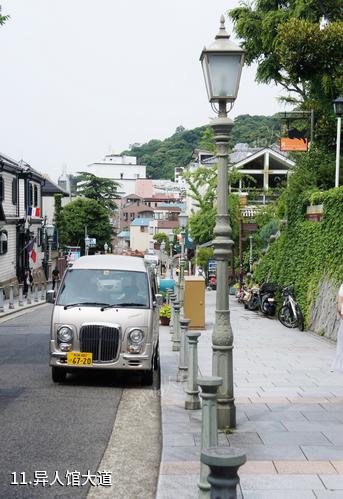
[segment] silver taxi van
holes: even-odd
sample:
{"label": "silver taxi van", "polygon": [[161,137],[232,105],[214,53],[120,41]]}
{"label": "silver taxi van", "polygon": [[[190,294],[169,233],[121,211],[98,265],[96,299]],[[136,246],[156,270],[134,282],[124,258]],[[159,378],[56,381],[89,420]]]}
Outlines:
{"label": "silver taxi van", "polygon": [[145,384],[151,384],[153,380],[153,371],[158,365],[159,306],[163,297],[157,294],[156,278],[142,258],[129,256],[109,255],[93,255],[79,258],[66,271],[63,277],[56,298],[51,292],[46,299],[54,304],[51,322],[50,353],[50,365],[52,369],[52,378],[54,382],[63,382],[68,372],[77,369],[122,370],[130,372],[139,371]]}

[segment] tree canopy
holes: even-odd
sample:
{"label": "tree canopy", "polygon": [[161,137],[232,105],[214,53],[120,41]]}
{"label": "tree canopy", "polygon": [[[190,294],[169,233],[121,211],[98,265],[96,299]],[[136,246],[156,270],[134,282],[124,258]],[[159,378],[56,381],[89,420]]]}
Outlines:
{"label": "tree canopy", "polygon": [[100,203],[93,199],[79,198],[67,204],[63,209],[64,229],[65,239],[64,244],[79,246],[84,248],[85,226],[87,226],[87,230],[89,237],[96,238],[97,242],[97,247],[102,248],[105,243],[110,241],[113,233],[108,214],[108,210]]}
{"label": "tree canopy", "polygon": [[117,207],[115,200],[120,198],[119,194],[117,193],[118,183],[112,179],[99,177],[89,172],[79,172],[77,178],[78,185],[77,188],[77,193],[86,198],[95,200],[109,210],[115,210]]}
{"label": "tree canopy", "polygon": [[[246,51],[245,61],[249,65],[256,61],[258,65],[256,77],[258,82],[280,84],[287,92],[285,99],[304,109],[315,109],[317,118],[316,139],[328,145],[327,138],[332,141],[334,118],[331,101],[343,92],[343,4],[341,0],[258,0],[252,4],[244,4],[237,8],[230,10],[229,15],[233,21],[236,34],[243,40],[243,45]],[[325,133],[325,129],[329,129],[329,133]]]}
{"label": "tree canopy", "polygon": [[2,25],[8,20],[10,16],[8,15],[2,15],[1,12],[1,4],[0,7],[0,26]]}
{"label": "tree canopy", "polygon": [[[163,140],[154,139],[144,144],[133,144],[130,149],[122,152],[121,154],[137,156],[139,163],[147,166],[147,175],[153,178],[163,178],[174,179],[174,167],[186,167],[191,160],[193,150],[197,148],[204,149],[214,153],[215,148],[213,132],[210,126],[204,126],[189,130],[183,129],[185,128],[179,125],[173,135]],[[241,142],[247,143],[251,146],[263,147],[271,144],[279,138],[280,120],[277,116],[258,116],[242,115],[234,118],[234,126],[229,138],[229,146],[232,148],[236,143]]]}

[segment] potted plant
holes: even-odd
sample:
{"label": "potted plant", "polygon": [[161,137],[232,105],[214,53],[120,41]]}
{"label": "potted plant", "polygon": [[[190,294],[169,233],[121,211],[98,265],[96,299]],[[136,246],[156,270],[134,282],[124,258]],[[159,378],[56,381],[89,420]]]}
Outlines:
{"label": "potted plant", "polygon": [[169,325],[171,314],[171,308],[169,305],[165,304],[160,309],[160,321],[161,325]]}

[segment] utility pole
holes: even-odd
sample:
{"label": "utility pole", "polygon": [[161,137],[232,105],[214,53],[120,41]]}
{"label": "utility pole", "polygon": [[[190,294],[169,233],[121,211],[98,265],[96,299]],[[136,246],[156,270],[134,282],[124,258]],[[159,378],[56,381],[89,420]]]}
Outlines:
{"label": "utility pole", "polygon": [[88,236],[87,225],[85,225],[85,255],[88,256]]}

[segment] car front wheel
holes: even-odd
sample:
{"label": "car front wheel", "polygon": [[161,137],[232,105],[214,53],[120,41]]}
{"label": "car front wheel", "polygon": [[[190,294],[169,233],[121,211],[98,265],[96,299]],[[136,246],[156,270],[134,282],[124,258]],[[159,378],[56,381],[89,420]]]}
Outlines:
{"label": "car front wheel", "polygon": [[57,367],[52,367],[52,378],[53,382],[57,383],[61,383],[65,381],[67,373],[65,370]]}

